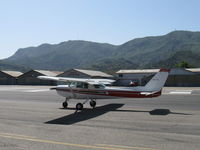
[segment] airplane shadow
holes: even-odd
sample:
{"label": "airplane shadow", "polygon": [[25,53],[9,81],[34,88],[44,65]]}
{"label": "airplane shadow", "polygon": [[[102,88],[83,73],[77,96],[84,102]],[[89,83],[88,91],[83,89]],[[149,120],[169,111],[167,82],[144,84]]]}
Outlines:
{"label": "airplane shadow", "polygon": [[102,115],[109,112],[109,111],[113,111],[117,110],[117,109],[122,107],[125,104],[107,104],[109,105],[105,105],[103,106],[97,107],[94,109],[88,109],[86,108],[81,111],[78,111],[72,114],[56,119],[46,122],[44,123],[49,124],[56,124],[65,125],[69,125],[79,122],[91,119]]}
{"label": "airplane shadow", "polygon": [[[102,115],[111,111],[118,112],[141,112],[148,113],[151,115],[167,115],[171,114],[184,115],[191,115],[193,114],[180,113],[172,112],[168,109],[155,109],[150,111],[134,110],[118,110],[118,108],[120,108],[125,104],[110,104],[106,105],[97,107],[94,109],[85,108],[81,111],[78,111],[72,114],[59,118],[45,122],[47,124],[51,124],[68,125],[75,124],[75,123],[91,119]],[[68,108],[71,110],[76,110],[73,108]]]}
{"label": "airplane shadow", "polygon": [[172,112],[168,109],[153,109],[155,110],[148,111],[134,110],[116,110],[114,111],[125,112],[145,112],[150,114],[151,115],[167,115],[171,114],[184,115],[191,115],[193,114],[182,113]]}
{"label": "airplane shadow", "polygon": [[191,115],[193,114],[182,113],[172,112],[168,109],[155,109],[149,112],[150,115],[167,115],[171,114],[184,115]]}

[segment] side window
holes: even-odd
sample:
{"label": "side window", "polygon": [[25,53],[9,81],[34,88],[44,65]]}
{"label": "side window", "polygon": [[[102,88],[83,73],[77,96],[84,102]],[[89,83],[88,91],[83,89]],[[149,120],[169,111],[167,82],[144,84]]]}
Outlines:
{"label": "side window", "polygon": [[94,85],[94,88],[100,88],[100,85]]}
{"label": "side window", "polygon": [[95,87],[93,88],[104,88],[104,86],[102,85],[96,84],[92,85]]}
{"label": "side window", "polygon": [[122,78],[123,76],[123,74],[119,74],[119,77]]}
{"label": "side window", "polygon": [[88,84],[86,83],[81,82],[77,82],[76,88],[81,88],[88,89]]}
{"label": "side window", "polygon": [[88,89],[88,84],[86,83],[84,83],[84,88],[87,89]]}

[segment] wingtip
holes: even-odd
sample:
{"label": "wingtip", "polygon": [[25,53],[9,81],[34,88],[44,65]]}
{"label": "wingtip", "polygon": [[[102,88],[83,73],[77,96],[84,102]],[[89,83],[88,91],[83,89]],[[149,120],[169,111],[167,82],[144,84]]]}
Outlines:
{"label": "wingtip", "polygon": [[37,76],[38,79],[42,79],[43,76]]}

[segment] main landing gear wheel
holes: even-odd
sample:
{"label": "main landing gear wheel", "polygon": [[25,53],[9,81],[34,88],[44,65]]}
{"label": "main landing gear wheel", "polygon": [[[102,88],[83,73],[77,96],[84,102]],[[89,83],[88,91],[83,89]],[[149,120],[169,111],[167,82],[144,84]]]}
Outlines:
{"label": "main landing gear wheel", "polygon": [[66,109],[68,107],[68,103],[65,101],[65,103],[64,101],[62,105],[64,106],[62,107]]}
{"label": "main landing gear wheel", "polygon": [[90,106],[94,108],[96,105],[96,101],[92,100],[90,102]]}
{"label": "main landing gear wheel", "polygon": [[82,110],[83,108],[83,104],[82,103],[78,103],[76,106],[76,110]]}

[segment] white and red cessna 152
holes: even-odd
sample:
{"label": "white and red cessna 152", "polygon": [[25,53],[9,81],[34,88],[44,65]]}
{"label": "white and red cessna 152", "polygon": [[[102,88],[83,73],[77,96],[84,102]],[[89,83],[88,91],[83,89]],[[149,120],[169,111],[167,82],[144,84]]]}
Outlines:
{"label": "white and red cessna 152", "polygon": [[46,80],[50,80],[66,82],[68,84],[66,85],[59,85],[53,88],[50,89],[55,90],[56,90],[58,94],[66,98],[65,102],[63,102],[63,107],[67,109],[69,99],[82,99],[86,100],[82,103],[77,103],[76,108],[78,110],[82,110],[85,103],[90,100],[90,106],[94,108],[96,105],[96,99],[120,98],[124,97],[125,98],[148,98],[157,97],[161,95],[162,88],[164,85],[166,81],[170,71],[169,69],[160,69],[158,73],[144,86],[130,87],[125,87],[105,86],[111,84],[116,80],[106,79],[88,79],[74,78],[56,77],[42,76],[38,76],[39,79]]}

